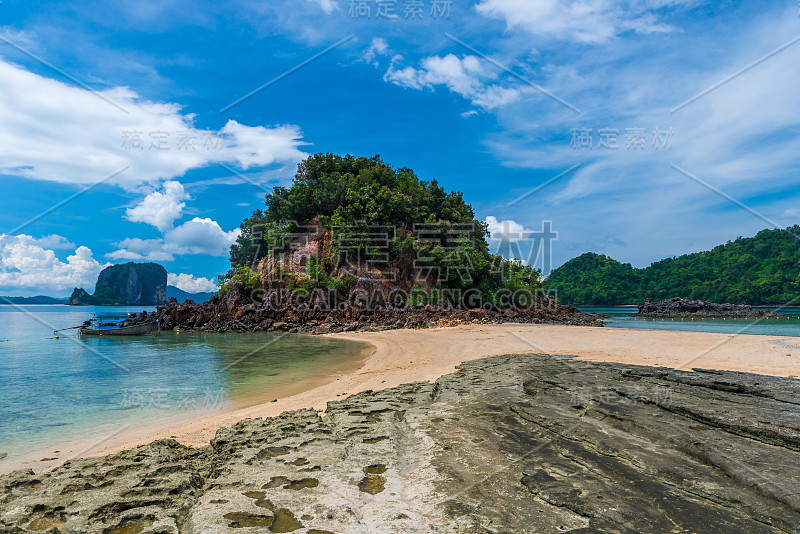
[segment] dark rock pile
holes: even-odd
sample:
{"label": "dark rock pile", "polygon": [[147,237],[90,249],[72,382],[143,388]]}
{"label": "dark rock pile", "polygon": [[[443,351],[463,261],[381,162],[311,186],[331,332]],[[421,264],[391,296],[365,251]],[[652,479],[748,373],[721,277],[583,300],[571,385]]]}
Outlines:
{"label": "dark rock pile", "polygon": [[754,308],[748,305],[726,303],[722,304],[696,300],[688,300],[675,297],[669,300],[654,302],[650,299],[638,307],[638,313],[631,315],[637,317],[672,318],[684,317],[733,318],[780,317],[783,316],[764,308]]}
{"label": "dark rock pile", "polygon": [[800,529],[800,381],[720,371],[681,372],[670,369],[586,362],[541,355],[508,355],[470,362],[433,383],[413,383],[377,392],[368,391],[329,403],[324,417],[312,410],[291,411],[274,418],[242,420],[232,427],[220,429],[209,447],[194,450],[169,439],[107,457],[73,460],[47,474],[21,470],[0,478],[0,532],[98,533],[149,532],[155,533],[290,532],[323,534],[337,532],[505,532],[792,533]]}
{"label": "dark rock pile", "polygon": [[594,326],[603,326],[594,315],[583,313],[573,306],[560,304],[553,297],[541,297],[531,309],[447,309],[428,305],[423,306],[395,308],[364,305],[350,301],[335,307],[285,306],[275,307],[266,300],[254,301],[234,285],[223,298],[216,296],[199,305],[189,300],[179,304],[173,297],[149,316],[136,315],[132,319],[134,324],[159,319],[162,330],[225,332],[280,332],[321,334],[349,331],[381,330],[404,328],[422,328],[438,326],[452,326],[469,323],[503,323],[507,322],[563,324]]}

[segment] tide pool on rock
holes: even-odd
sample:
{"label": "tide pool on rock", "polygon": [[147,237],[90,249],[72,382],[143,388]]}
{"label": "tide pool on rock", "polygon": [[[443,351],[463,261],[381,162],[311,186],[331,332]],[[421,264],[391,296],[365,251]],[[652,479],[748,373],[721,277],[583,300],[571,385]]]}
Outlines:
{"label": "tide pool on rock", "polygon": [[[86,441],[97,442],[131,428],[202,413],[211,413],[267,400],[334,379],[336,375],[359,367],[364,345],[356,342],[290,334],[221,334],[173,332],[130,338],[101,337],[83,338],[65,331],[55,339],[51,330],[79,324],[94,313],[122,316],[142,308],[119,307],[8,306],[0,309],[0,338],[9,340],[0,347],[0,451],[0,473],[18,467],[21,461],[37,462],[36,469],[64,461],[65,453],[53,455],[54,450],[67,451],[66,443]],[[27,457],[34,451],[45,451],[34,457]]]}

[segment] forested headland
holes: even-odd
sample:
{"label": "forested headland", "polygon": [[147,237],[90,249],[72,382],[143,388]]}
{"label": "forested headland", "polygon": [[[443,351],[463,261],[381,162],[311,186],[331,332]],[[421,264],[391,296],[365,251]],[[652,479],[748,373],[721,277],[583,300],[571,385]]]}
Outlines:
{"label": "forested headland", "polygon": [[754,305],[778,305],[800,300],[800,251],[797,237],[800,233],[800,226],[796,225],[787,229],[763,230],[753,237],[740,237],[709,250],[660,260],[645,268],[634,268],[628,263],[622,263],[604,255],[589,252],[574,258],[552,272],[546,282],[547,291],[554,293],[562,303],[590,305],[624,305],[641,304],[648,298],[662,300],[676,297],[722,303],[740,303]]}

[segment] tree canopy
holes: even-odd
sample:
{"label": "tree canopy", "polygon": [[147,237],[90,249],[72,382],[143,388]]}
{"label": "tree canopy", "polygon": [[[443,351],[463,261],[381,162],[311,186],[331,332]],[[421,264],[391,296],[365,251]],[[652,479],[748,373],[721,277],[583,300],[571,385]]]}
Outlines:
{"label": "tree canopy", "polygon": [[800,225],[785,229],[763,230],[750,239],[741,237],[710,250],[661,260],[643,269],[637,269],[603,255],[586,253],[569,261],[551,273],[546,282],[547,290],[556,292],[562,302],[575,304],[602,305],[641,304],[648,296],[660,301],[676,297],[714,302],[744,303],[753,305],[784,304],[800,297],[800,253],[796,236],[800,234]]}
{"label": "tree canopy", "polygon": [[226,278],[237,277],[255,282],[248,271],[268,254],[285,251],[292,236],[318,228],[330,234],[331,251],[310,264],[327,284],[336,284],[337,270],[340,260],[385,255],[386,263],[399,272],[397,285],[409,288],[415,284],[415,269],[423,258],[427,267],[444,274],[435,283],[436,288],[464,290],[474,288],[485,298],[493,299],[498,290],[527,288],[535,292],[540,290],[539,272],[518,262],[505,260],[489,252],[487,223],[475,220],[473,208],[465,202],[460,192],[446,192],[435,180],[427,181],[419,179],[412,169],[405,167],[393,168],[381,160],[380,156],[363,157],[314,154],[300,164],[291,187],[276,187],[266,196],[264,209],[257,210],[240,225],[241,234],[230,250],[231,269]]}

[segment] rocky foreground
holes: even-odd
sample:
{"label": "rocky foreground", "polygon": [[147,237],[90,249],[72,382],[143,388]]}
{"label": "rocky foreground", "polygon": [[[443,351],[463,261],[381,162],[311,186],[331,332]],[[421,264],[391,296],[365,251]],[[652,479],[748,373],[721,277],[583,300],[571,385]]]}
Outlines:
{"label": "rocky foreground", "polygon": [[755,308],[745,304],[715,303],[697,300],[690,300],[678,298],[656,302],[649,299],[642,305],[638,306],[638,312],[631,315],[635,317],[670,318],[686,318],[690,317],[705,318],[748,318],[771,317],[782,317],[784,316],[763,308]]}
{"label": "rocky foreground", "polygon": [[267,420],[244,420],[233,427],[220,429],[209,447],[193,450],[168,439],[107,457],[75,460],[47,474],[19,471],[0,478],[0,531],[5,532],[200,533],[229,532],[491,532],[746,533],[798,532],[800,518],[800,381],[719,371],[678,372],[669,369],[593,363],[540,355],[509,355],[465,363],[457,373],[441,377],[435,384],[415,383],[377,392],[364,392],[330,404],[324,417],[313,411],[290,412]]}
{"label": "rocky foreground", "polygon": [[216,295],[204,303],[195,303],[189,299],[180,304],[172,297],[149,316],[146,312],[132,317],[133,324],[159,319],[162,330],[221,332],[279,332],[321,334],[356,331],[375,331],[388,329],[442,327],[476,323],[507,323],[562,324],[588,326],[603,326],[599,316],[580,312],[575,306],[562,304],[550,296],[538,297],[535,304],[526,309],[484,309],[449,309],[430,305],[396,308],[383,305],[375,307],[368,302],[346,301],[335,307],[325,306],[276,306],[268,299],[255,300],[233,285],[223,297]]}

